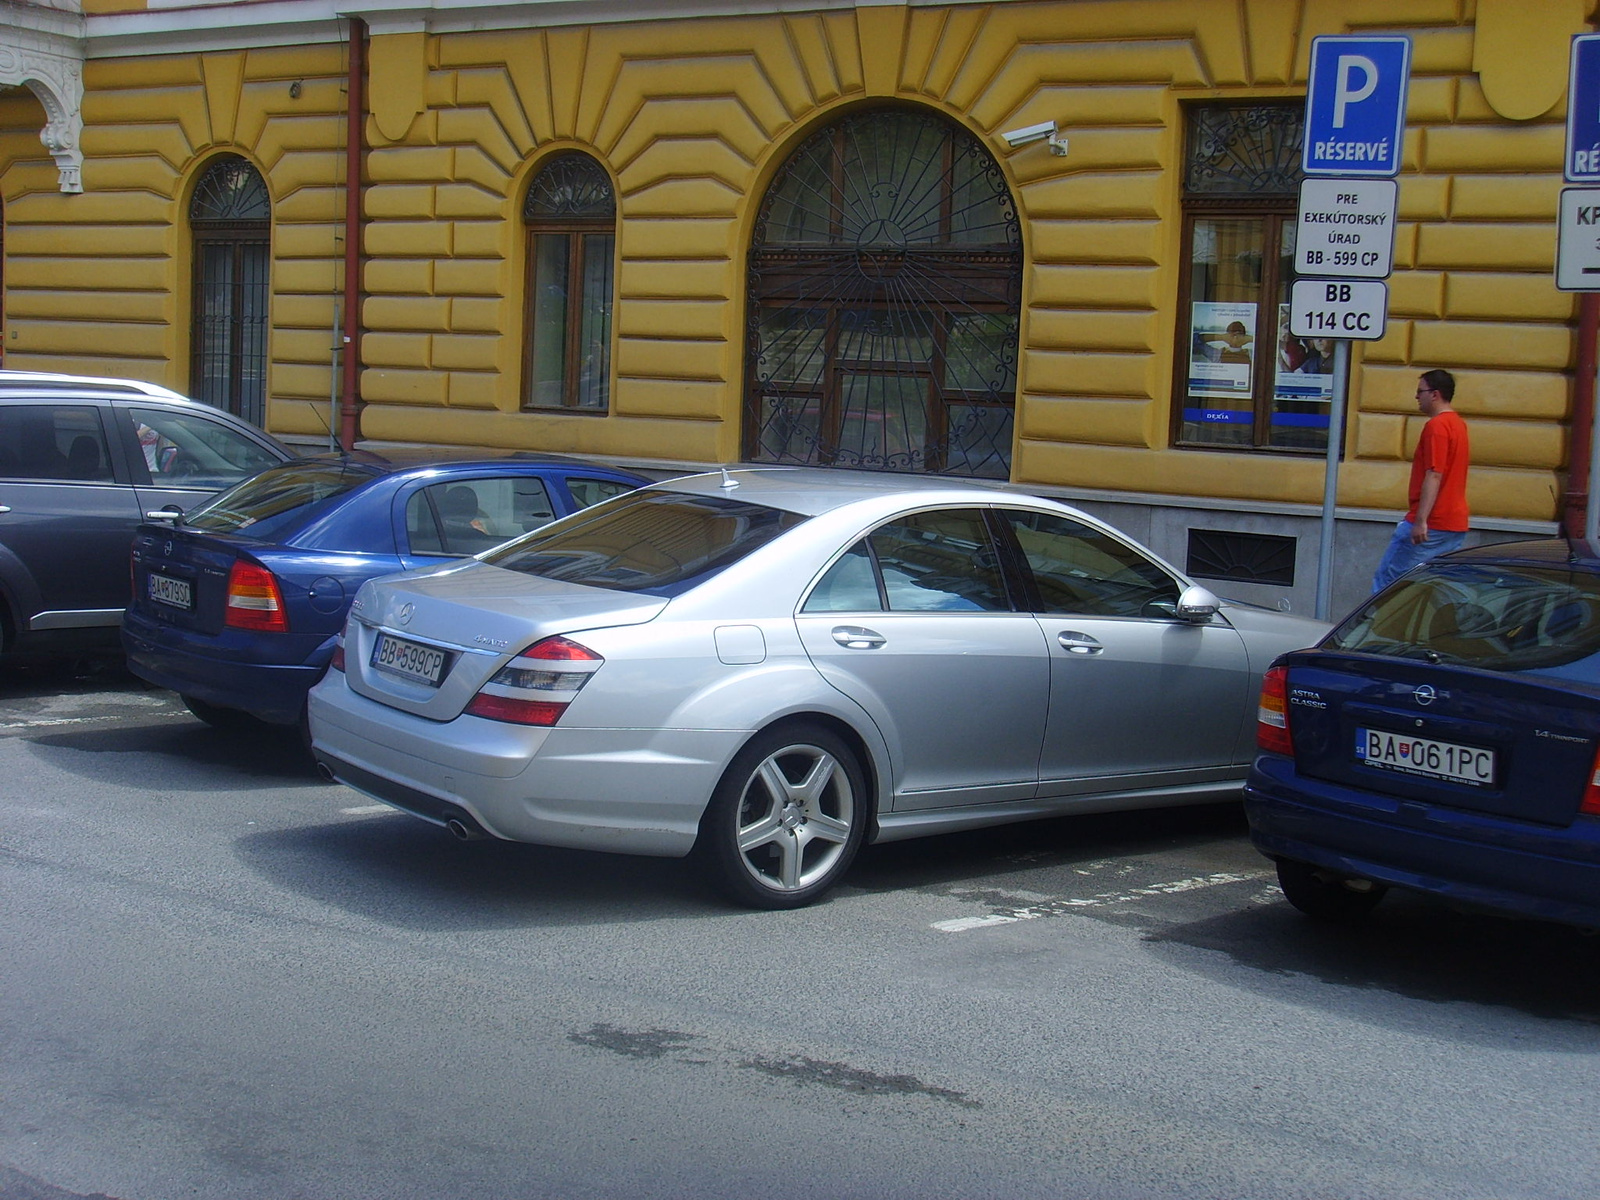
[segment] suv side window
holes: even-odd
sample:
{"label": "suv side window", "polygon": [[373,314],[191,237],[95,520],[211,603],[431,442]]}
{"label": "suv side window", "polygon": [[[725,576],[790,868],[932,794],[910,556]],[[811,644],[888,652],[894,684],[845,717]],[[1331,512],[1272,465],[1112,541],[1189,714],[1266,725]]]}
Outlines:
{"label": "suv side window", "polygon": [[112,482],[113,472],[106,438],[98,409],[88,404],[0,405],[0,476],[15,479]]}
{"label": "suv side window", "polygon": [[125,410],[132,421],[145,465],[155,486],[219,490],[278,463],[278,458],[247,437],[223,423],[201,415],[163,409],[131,407]]}

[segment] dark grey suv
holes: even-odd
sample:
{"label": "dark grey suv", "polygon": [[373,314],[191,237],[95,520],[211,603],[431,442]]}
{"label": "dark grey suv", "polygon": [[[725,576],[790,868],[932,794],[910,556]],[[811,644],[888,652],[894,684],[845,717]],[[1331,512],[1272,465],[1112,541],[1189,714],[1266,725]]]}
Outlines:
{"label": "dark grey suv", "polygon": [[161,387],[133,381],[0,370],[0,655],[67,652],[116,646],[118,629],[129,594],[129,551],[134,529],[146,515],[171,506],[183,509],[257,471],[292,457],[291,452],[260,430],[228,414]]}

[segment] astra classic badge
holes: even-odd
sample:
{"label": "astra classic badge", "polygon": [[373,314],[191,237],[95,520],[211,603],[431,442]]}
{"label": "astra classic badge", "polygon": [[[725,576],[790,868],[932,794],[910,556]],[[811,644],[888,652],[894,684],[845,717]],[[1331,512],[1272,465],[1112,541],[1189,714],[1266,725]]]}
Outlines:
{"label": "astra classic badge", "polygon": [[396,615],[397,622],[402,625],[408,625],[414,614],[414,603],[407,602],[400,607]]}
{"label": "astra classic badge", "polygon": [[1414,698],[1419,705],[1426,706],[1431,704],[1436,698],[1437,694],[1435,689],[1430,685],[1425,684],[1417,687],[1414,692]]}

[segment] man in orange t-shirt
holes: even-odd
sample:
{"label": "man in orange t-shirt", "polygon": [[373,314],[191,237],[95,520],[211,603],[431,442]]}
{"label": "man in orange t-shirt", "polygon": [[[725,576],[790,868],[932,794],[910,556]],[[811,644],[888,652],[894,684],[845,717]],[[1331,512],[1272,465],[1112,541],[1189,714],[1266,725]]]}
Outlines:
{"label": "man in orange t-shirt", "polygon": [[1405,572],[1437,556],[1461,547],[1470,524],[1466,497],[1466,481],[1469,465],[1469,442],[1466,424],[1452,406],[1456,381],[1446,370],[1430,370],[1419,377],[1416,397],[1419,409],[1428,417],[1414,455],[1409,491],[1410,509],[1398,524],[1373,578],[1372,592],[1380,591]]}

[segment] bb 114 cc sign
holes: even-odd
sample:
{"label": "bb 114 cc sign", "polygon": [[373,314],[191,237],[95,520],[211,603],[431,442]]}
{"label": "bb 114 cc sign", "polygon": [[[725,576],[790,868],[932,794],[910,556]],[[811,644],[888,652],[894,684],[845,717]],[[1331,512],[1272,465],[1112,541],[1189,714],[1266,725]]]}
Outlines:
{"label": "bb 114 cc sign", "polygon": [[1300,279],[1293,283],[1291,293],[1290,331],[1295,337],[1375,340],[1383,336],[1386,324],[1388,287],[1381,281],[1316,279]]}

